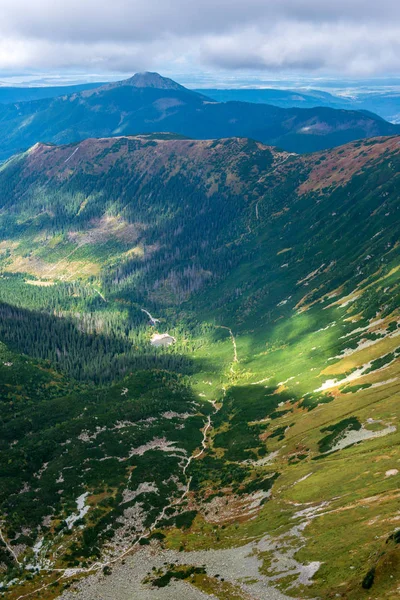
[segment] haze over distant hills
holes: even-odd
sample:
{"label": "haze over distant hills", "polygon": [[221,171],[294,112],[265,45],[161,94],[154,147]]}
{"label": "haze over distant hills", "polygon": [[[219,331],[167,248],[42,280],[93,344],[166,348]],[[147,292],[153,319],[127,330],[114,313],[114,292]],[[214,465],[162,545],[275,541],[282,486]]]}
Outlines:
{"label": "haze over distant hills", "polygon": [[299,89],[273,89],[269,88],[259,89],[244,88],[240,89],[205,89],[199,90],[219,102],[236,101],[266,103],[285,108],[293,107],[306,108],[311,108],[322,106],[333,108],[351,110],[366,110],[377,114],[388,121],[394,123],[400,123],[400,94],[395,91],[373,91],[373,87],[368,90],[354,90],[348,95],[336,95],[326,91],[309,89],[305,90]]}
{"label": "haze over distant hills", "polygon": [[[248,84],[244,87],[230,88],[226,87],[216,88],[211,87],[195,88],[191,85],[190,89],[219,102],[238,101],[245,102],[271,104],[283,108],[314,108],[322,106],[332,108],[350,110],[366,110],[375,113],[391,123],[400,123],[400,94],[397,90],[396,82],[374,80],[362,82],[357,86],[357,82],[349,82],[349,87],[338,88],[328,92],[335,82],[321,81],[321,89],[317,89],[318,82],[305,81],[303,88],[300,81],[295,83],[289,80],[278,87],[276,82],[270,82],[267,87],[252,87]],[[18,85],[14,86],[5,85],[0,87],[0,104],[8,104],[62,96],[100,87],[107,84],[96,82],[72,85],[52,86],[43,85],[39,87]],[[343,82],[336,82],[336,86],[340,83],[344,86]]]}
{"label": "haze over distant hills", "polygon": [[0,104],[6,104],[44,99],[76,93],[101,86],[104,83],[85,83],[73,85],[29,87],[19,86],[8,86],[6,85],[0,86]]}
{"label": "haze over distant hills", "polygon": [[255,104],[244,102],[216,102],[205,95],[188,89],[171,80],[154,73],[141,73],[123,81],[109,84],[69,95],[26,102],[0,105],[0,134],[2,141],[0,158],[5,158],[38,142],[69,143],[89,137],[99,137],[167,131],[199,139],[216,138],[235,136],[250,137],[266,143],[276,145],[293,152],[309,152],[335,146],[360,138],[397,134],[400,128],[383,120],[374,114],[351,110],[338,110],[322,107],[302,109],[296,108],[282,108],[266,104]]}

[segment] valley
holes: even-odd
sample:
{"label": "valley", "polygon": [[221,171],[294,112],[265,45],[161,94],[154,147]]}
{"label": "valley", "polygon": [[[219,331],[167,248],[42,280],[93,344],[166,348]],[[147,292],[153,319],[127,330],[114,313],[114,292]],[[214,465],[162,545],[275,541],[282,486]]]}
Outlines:
{"label": "valley", "polygon": [[[400,351],[399,188],[400,139],[397,135],[361,140],[312,154],[299,155],[244,138],[194,140],[168,134],[147,134],[87,140],[66,145],[38,144],[6,161],[0,168],[0,360],[2,488],[0,492],[2,593],[5,598],[113,599],[178,597],[259,600],[266,598],[395,598],[398,592],[399,530],[398,521]],[[152,335],[169,334],[176,342],[160,347],[151,344]]]}

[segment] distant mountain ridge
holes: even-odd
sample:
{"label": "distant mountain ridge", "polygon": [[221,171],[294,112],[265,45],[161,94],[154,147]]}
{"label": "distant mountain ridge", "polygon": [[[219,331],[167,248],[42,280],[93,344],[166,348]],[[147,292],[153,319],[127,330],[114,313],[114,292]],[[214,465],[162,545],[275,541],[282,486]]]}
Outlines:
{"label": "distant mountain ridge", "polygon": [[284,108],[294,108],[292,107],[305,108],[326,107],[353,110],[354,106],[348,99],[335,96],[332,94],[319,90],[307,90],[264,88],[215,88],[197,89],[194,90],[203,93],[219,102],[237,101],[255,103],[270,104]]}
{"label": "distant mountain ridge", "polygon": [[185,90],[187,89],[170,78],[164,77],[155,72],[142,72],[135,74],[131,77],[125,80],[110,83],[103,86],[103,89],[112,89],[116,87],[126,86],[130,86],[138,88],[153,88],[158,89],[181,90]]}
{"label": "distant mountain ridge", "polygon": [[7,86],[9,85],[0,86],[0,104],[10,104],[18,102],[26,102],[68,95],[100,87],[105,84],[99,82],[92,83],[68,85],[31,87],[22,86]]}
{"label": "distant mountain ridge", "polygon": [[400,94],[395,91],[384,91],[364,90],[356,91],[351,95],[336,95],[325,91],[314,89],[281,89],[267,88],[211,89],[197,90],[219,102],[238,101],[270,104],[284,108],[290,108],[294,107],[305,108],[326,107],[349,110],[367,110],[380,116],[391,123],[400,123]]}
{"label": "distant mountain ridge", "polygon": [[[400,94],[393,89],[376,89],[372,86],[367,89],[354,90],[350,95],[331,93],[320,89],[306,88],[202,88],[190,88],[191,92],[196,92],[218,102],[242,101],[240,102],[270,104],[283,108],[308,108],[325,107],[349,110],[367,110],[380,116],[391,123],[400,123]],[[138,73],[129,79],[116,82],[98,82],[69,85],[35,87],[19,85],[13,86],[6,85],[0,86],[0,104],[9,104],[62,96],[88,90],[107,86],[119,87],[129,83],[137,87],[145,86],[147,73]],[[168,87],[165,82],[169,83],[170,89],[184,88],[172,80],[155,73],[154,86],[159,88]]]}
{"label": "distant mountain ridge", "polygon": [[357,111],[336,110],[330,108],[286,109],[266,104],[254,104],[242,102],[217,102],[156,73],[140,73],[124,81],[113,83],[67,96],[0,106],[0,133],[2,141],[0,158],[4,159],[12,154],[25,149],[39,141],[60,144],[75,142],[90,137],[104,137],[166,131],[198,139],[207,139],[227,137],[248,137],[298,153],[310,152],[336,146],[357,139],[376,136],[394,135],[400,132],[400,127],[389,123],[375,115]]}

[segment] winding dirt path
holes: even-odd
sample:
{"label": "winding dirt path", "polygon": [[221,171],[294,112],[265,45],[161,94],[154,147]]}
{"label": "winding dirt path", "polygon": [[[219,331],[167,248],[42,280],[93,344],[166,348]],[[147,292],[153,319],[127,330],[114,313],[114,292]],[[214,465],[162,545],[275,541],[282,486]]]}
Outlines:
{"label": "winding dirt path", "polygon": [[8,551],[13,557],[18,566],[22,566],[22,564],[19,560],[13,549],[11,547],[6,540],[0,527],[0,538],[6,547]]}
{"label": "winding dirt path", "polygon": [[68,163],[70,159],[74,156],[79,149],[79,144],[74,150],[68,157],[65,161],[64,159],[64,164]]}
{"label": "winding dirt path", "polygon": [[107,299],[104,296],[98,289],[93,286],[92,288],[102,299],[105,303],[107,303]]}
{"label": "winding dirt path", "polygon": [[[176,499],[167,504],[156,518],[148,530],[137,538],[132,545],[119,555],[105,562],[95,562],[90,567],[84,568],[67,568],[63,569],[51,568],[42,568],[43,571],[61,574],[57,581],[83,574],[89,574],[97,572],[105,567],[110,566],[122,560],[136,548],[142,540],[148,538],[158,525],[166,516],[168,510],[179,506],[189,493],[192,477],[187,475],[187,471],[192,461],[198,458],[207,450],[208,444],[207,442],[209,433],[212,428],[212,417],[209,415],[202,430],[203,436],[201,443],[201,447],[196,453],[191,455],[186,459],[181,472],[187,477],[187,482],[181,495]],[[233,360],[231,366],[231,372],[234,372],[233,368],[235,363],[239,362],[238,360],[236,340],[230,327],[216,325],[215,327],[227,330],[230,335],[233,347]],[[25,594],[18,596],[17,600],[22,600],[39,592],[44,590],[53,584],[53,581]],[[214,415],[219,412],[222,406],[222,401],[217,406],[217,401],[213,400],[211,403],[214,409]],[[152,321],[156,321],[146,309],[140,309],[147,314]],[[19,566],[24,566],[18,560],[14,553],[10,550]],[[1,532],[0,530],[1,539],[6,543]],[[223,397],[225,394],[225,387],[223,387]]]}
{"label": "winding dirt path", "polygon": [[160,322],[160,320],[156,318],[153,317],[150,313],[150,312],[145,309],[141,308],[141,311],[145,313],[149,318],[150,321],[153,326],[155,326],[157,322]]}
{"label": "winding dirt path", "polygon": [[224,329],[228,331],[230,335],[233,347],[234,354],[233,359],[233,363],[231,366],[231,372],[234,372],[233,368],[233,364],[239,362],[238,357],[236,341],[235,337],[233,334],[232,329],[226,326],[216,325],[215,327],[217,328]]}

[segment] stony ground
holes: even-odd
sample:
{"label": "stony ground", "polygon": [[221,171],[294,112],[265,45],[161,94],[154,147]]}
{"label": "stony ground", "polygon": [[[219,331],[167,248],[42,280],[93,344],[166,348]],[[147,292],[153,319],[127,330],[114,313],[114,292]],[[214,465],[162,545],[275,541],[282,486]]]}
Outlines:
{"label": "stony ground", "polygon": [[141,583],[153,567],[162,568],[167,563],[190,565],[205,566],[207,574],[213,576],[217,574],[229,582],[240,585],[246,595],[253,600],[288,600],[288,597],[272,587],[267,578],[258,573],[261,562],[257,555],[257,544],[248,544],[242,547],[216,551],[179,552],[168,550],[161,550],[156,546],[140,548],[135,554],[126,558],[125,564],[118,564],[113,567],[111,575],[105,576],[101,573],[88,577],[60,596],[61,600],[177,600],[181,599],[190,600],[200,600],[213,597],[198,590],[188,583],[180,581],[172,581],[167,587],[157,588]]}

